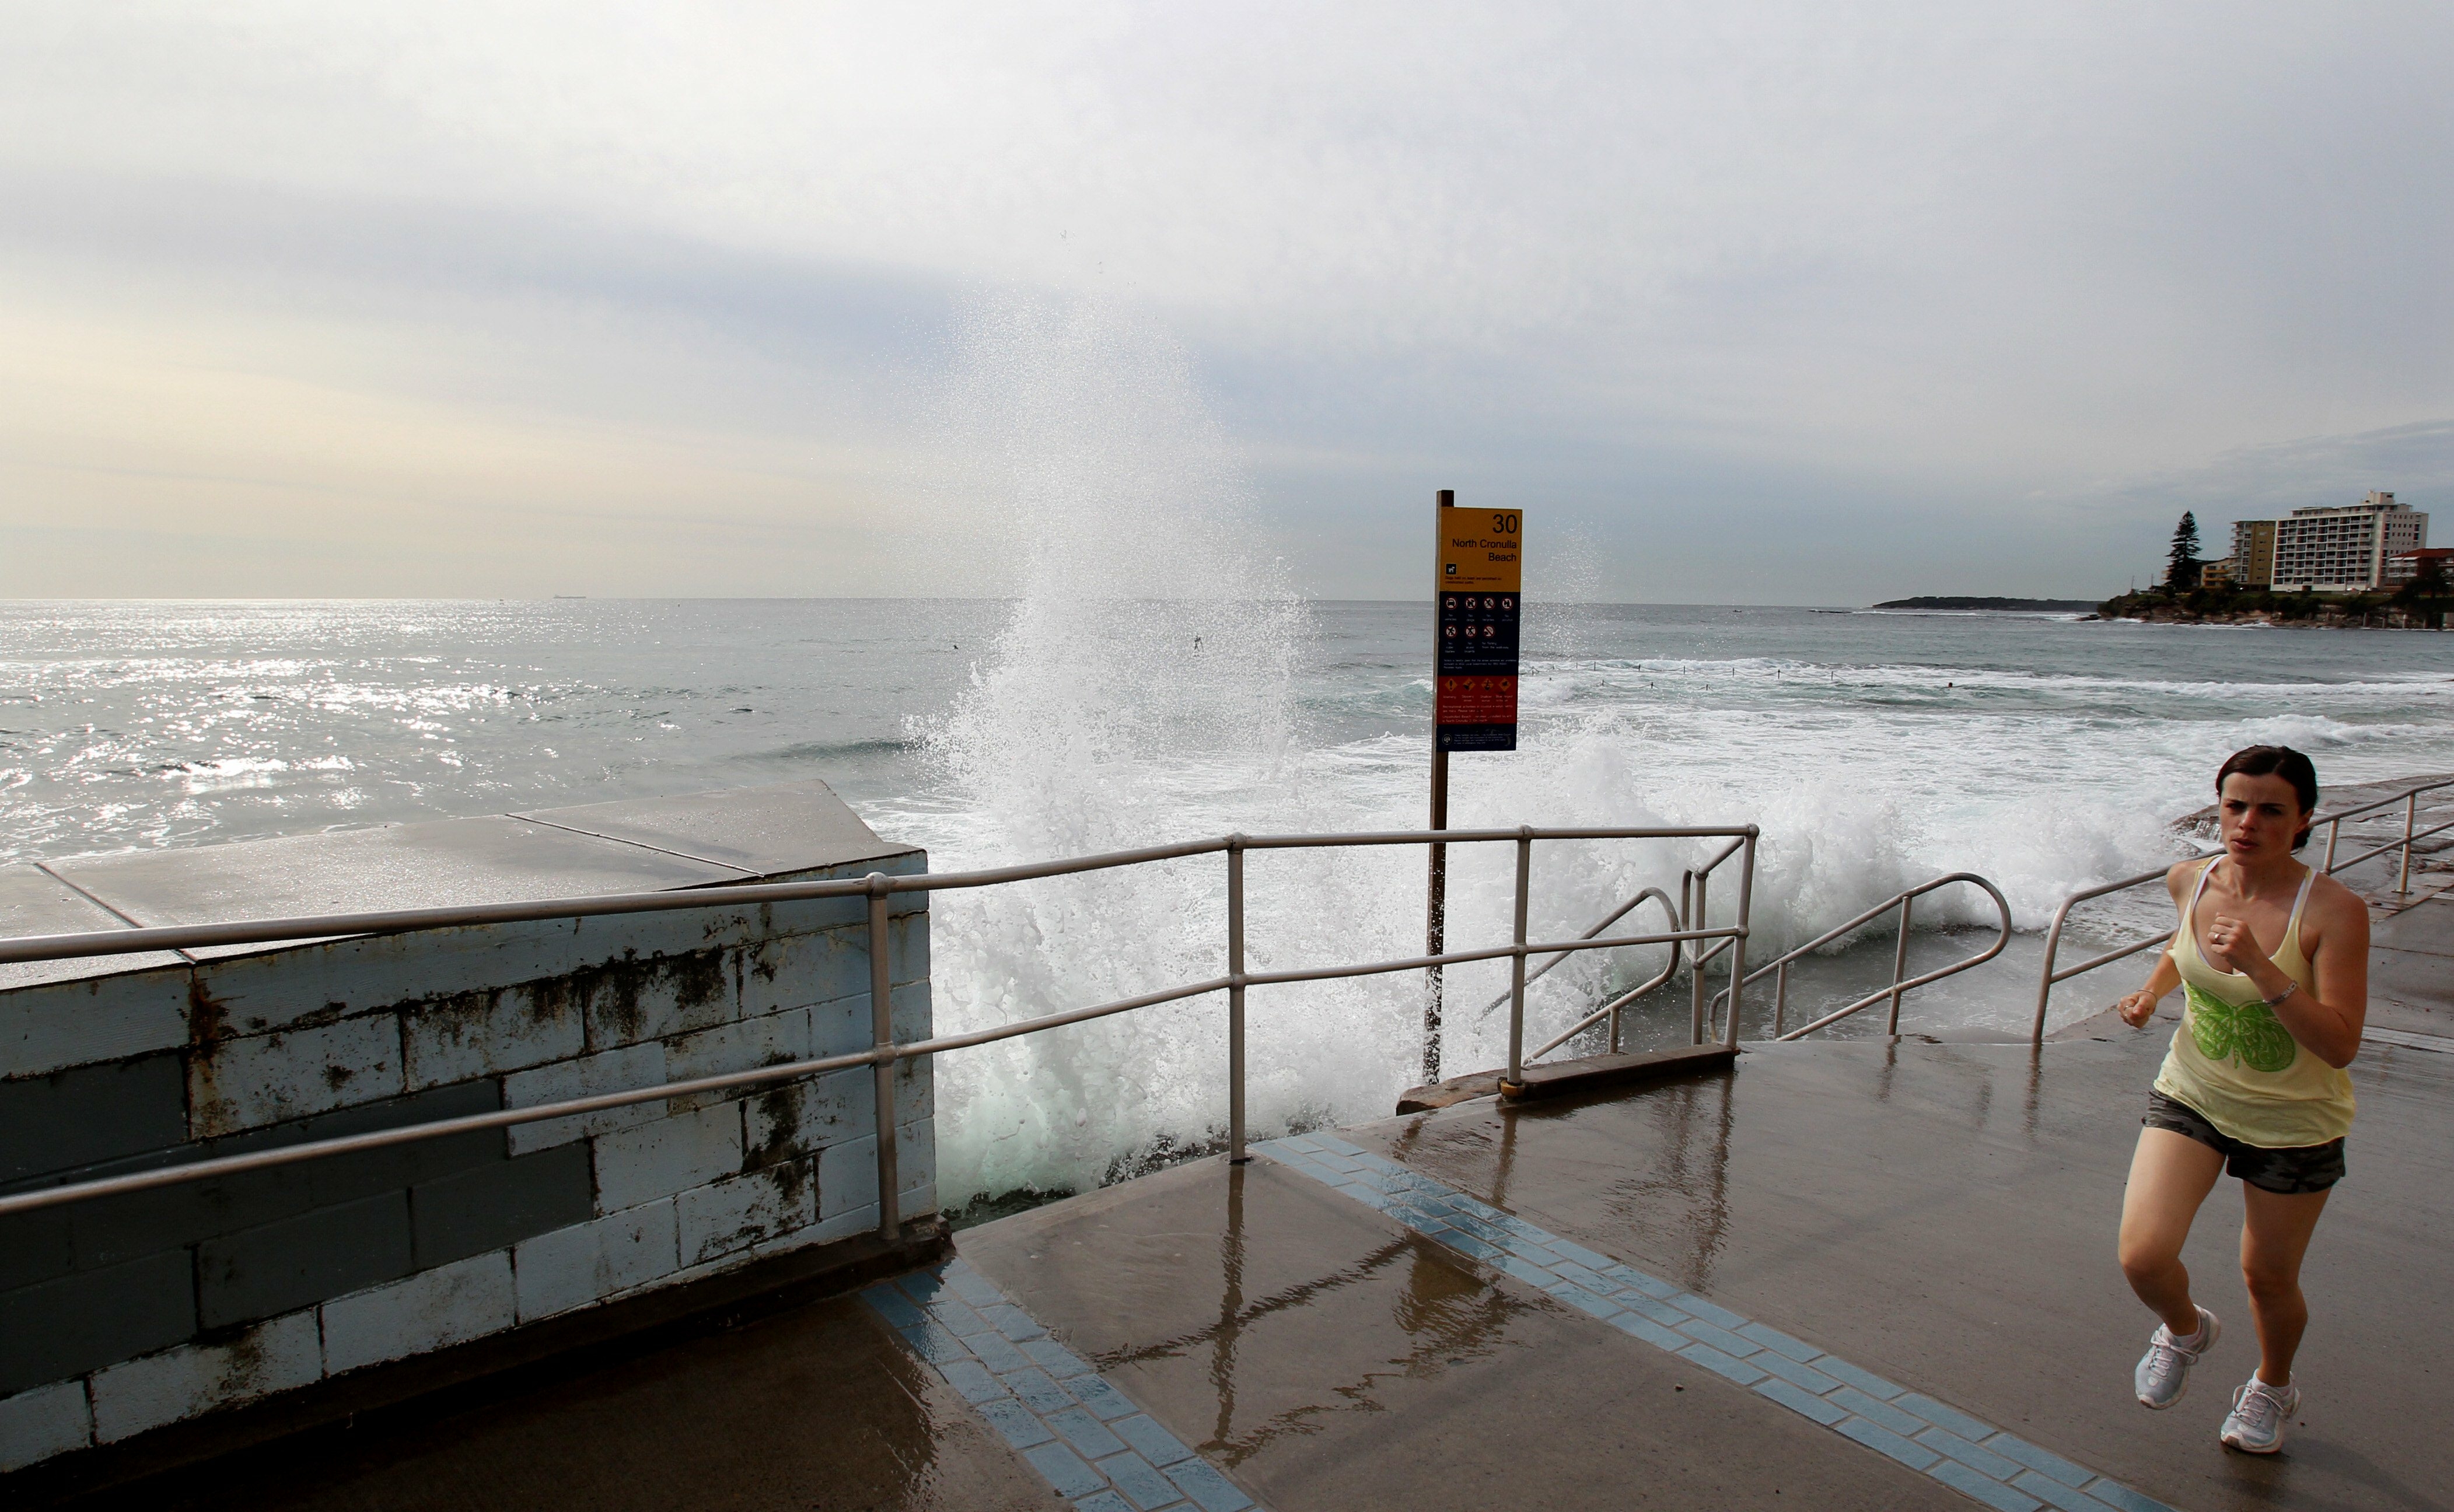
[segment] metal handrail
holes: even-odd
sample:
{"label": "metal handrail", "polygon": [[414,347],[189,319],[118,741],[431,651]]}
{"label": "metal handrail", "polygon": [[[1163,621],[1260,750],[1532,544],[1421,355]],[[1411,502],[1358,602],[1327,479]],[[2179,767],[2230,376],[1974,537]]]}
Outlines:
{"label": "metal handrail", "polygon": [[[1691,1042],[1703,1043],[1707,1023],[1704,968],[1721,953],[1722,946],[1717,945],[1700,953],[1690,949],[1691,974]],[[1727,847],[1704,866],[1682,876],[1681,899],[1682,920],[1690,923],[1706,917],[1709,873],[1731,854]],[[1736,1044],[1735,1018],[1733,1018],[1728,1043]],[[1742,955],[1737,964],[1743,969]]]}
{"label": "metal handrail", "polygon": [[2099,956],[2081,964],[2057,972],[2054,966],[2068,916],[2079,903],[2164,879],[2172,869],[2169,865],[2130,877],[2073,893],[2058,907],[2046,935],[2040,986],[2031,1033],[2031,1045],[2042,1045],[2052,988],[2062,981],[2149,949],[2167,944],[2173,938],[2174,930],[2154,935]]}
{"label": "metal handrail", "polygon": [[2330,814],[2312,816],[2312,826],[2322,823],[2334,824],[2383,808],[2418,793],[2454,784],[2453,776],[2384,796],[2358,805]]}
{"label": "metal handrail", "polygon": [[[2413,842],[2454,828],[2454,820],[2415,833],[2417,796],[2454,785],[2454,777],[2421,784],[2310,821],[2312,830],[2322,824],[2328,827],[2327,848],[2318,870],[2327,877],[2398,849],[2403,851],[2397,893],[2408,893]],[[2042,1044],[2052,990],[2058,983],[2171,941],[2175,932],[2170,930],[2124,945],[2072,967],[2057,970],[2055,964],[2066,920],[2077,904],[2166,878],[2170,865],[2133,877],[2073,893],[2059,906],[2047,933],[2036,1009],[2032,1022],[2031,1044]],[[2389,806],[2399,801],[2405,805],[2404,836],[2343,861],[2335,858],[2343,822]],[[2222,851],[2205,852],[2191,859],[2206,859]]]}
{"label": "metal handrail", "polygon": [[[1539,1059],[1605,1018],[1610,1018],[1609,1051],[1614,1054],[1619,1052],[1621,1038],[1620,1013],[1626,1005],[1666,983],[1676,974],[1680,960],[1680,946],[1674,941],[1666,966],[1653,979],[1615,997],[1564,1032],[1527,1055],[1529,1059]],[[1648,898],[1659,900],[1677,929],[1686,923],[1667,895],[1658,888],[1646,888],[1621,905],[1613,916],[1588,932],[1588,937]]]}
{"label": "metal handrail", "polygon": [[[973,872],[719,886],[666,892],[92,932],[0,939],[0,963],[391,934],[418,929],[684,910],[855,896],[867,897],[873,1042],[869,1050],[316,1140],[0,1196],[0,1216],[457,1134],[513,1126],[694,1094],[795,1079],[868,1064],[875,1073],[880,1234],[892,1240],[900,1233],[893,1070],[897,1063],[1225,990],[1229,997],[1230,1159],[1245,1160],[1244,1011],[1248,987],[1383,974],[1506,958],[1514,961],[1508,1082],[1521,1085],[1525,959],[1530,956],[1660,944],[1713,939],[1744,953],[1758,828],[1746,827],[1591,827],[1253,837],[1246,835]],[[892,895],[984,887],[1221,852],[1228,856],[1227,975],[1139,996],[959,1035],[898,1044],[891,1021],[889,919]],[[1262,850],[1507,841],[1517,845],[1516,908],[1511,944],[1354,965],[1255,973],[1244,970],[1244,852]],[[1739,920],[1724,928],[1536,943],[1526,939],[1532,845],[1538,839],[1669,839],[1736,837],[1704,870],[1744,849]]]}
{"label": "metal handrail", "polygon": [[[2407,895],[2414,841],[2454,829],[2454,819],[2415,834],[2417,796],[2422,793],[2454,785],[2454,778],[2419,786],[2326,818],[2330,832],[2323,868],[2327,876],[2400,848],[2402,855],[2396,893]],[[2389,840],[2361,855],[2339,862],[2334,858],[2343,820],[2389,805],[2399,797],[2405,805],[2404,834],[2400,840]]]}
{"label": "metal handrail", "polygon": [[[1609,914],[1583,932],[1579,938],[1590,938],[1599,935],[1600,931],[1626,915],[1648,897],[1659,899],[1670,914],[1674,929],[1680,927],[1681,921],[1676,908],[1660,889],[1647,887],[1621,902]],[[1564,953],[1552,957],[1527,975],[1528,987],[1568,958]],[[1504,991],[1483,1006],[1476,1017],[1478,1022],[1509,1000],[1510,994]],[[1538,1057],[1542,1051],[1532,1052]]]}
{"label": "metal handrail", "polygon": [[[1960,872],[1941,876],[1899,894],[1748,974],[1745,982],[1771,973],[1776,978],[1774,1038],[1781,1042],[1796,1040],[1889,998],[1890,1007],[1886,1034],[1898,1035],[1901,1000],[1908,992],[1981,965],[2001,954],[2013,934],[2011,911],[2004,896],[1993,882],[1979,874]],[[1901,910],[1892,983],[1798,1030],[1783,1032],[1788,972],[1792,962],[1827,945],[1894,908]],[[1961,881],[1979,886],[1996,902],[2000,919],[1997,939],[1982,952],[1913,978],[1904,978],[1913,900],[1922,895]],[[1741,980],[1714,997],[1713,1011],[1719,1014],[1722,1000],[1733,997]],[[1730,1022],[1734,1036],[1738,1015],[1734,1005]]]}

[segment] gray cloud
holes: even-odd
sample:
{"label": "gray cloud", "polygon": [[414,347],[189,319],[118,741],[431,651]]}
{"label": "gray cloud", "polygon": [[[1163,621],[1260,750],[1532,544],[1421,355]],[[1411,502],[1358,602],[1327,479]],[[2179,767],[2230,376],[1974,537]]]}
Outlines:
{"label": "gray cloud", "polygon": [[[1425,494],[1442,485],[1524,505],[1592,544],[1596,580],[1624,596],[1836,602],[1923,590],[2097,594],[2122,586],[2182,508],[2345,498],[2375,486],[2445,507],[2454,302],[2443,274],[2454,103],[2438,77],[2454,21],[2437,7],[2078,6],[2024,14],[1933,5],[1682,7],[865,8],[814,12],[541,5],[358,12],[288,5],[29,11],[0,64],[0,279],[14,373],[0,373],[0,592],[151,592],[170,579],[247,592],[507,592],[552,572],[566,592],[925,592],[959,571],[904,549],[963,469],[925,419],[966,309],[984,289],[1116,310],[1180,341],[1302,584],[1329,595],[1408,593]],[[44,533],[100,513],[110,542]],[[286,544],[203,554],[199,537]]]}

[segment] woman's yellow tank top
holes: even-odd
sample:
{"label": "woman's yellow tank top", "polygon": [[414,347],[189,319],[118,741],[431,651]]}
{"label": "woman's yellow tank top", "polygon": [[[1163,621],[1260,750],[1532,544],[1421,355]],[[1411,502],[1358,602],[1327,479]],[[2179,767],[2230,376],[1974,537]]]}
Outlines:
{"label": "woman's yellow tank top", "polygon": [[[2214,969],[2199,949],[2194,909],[2220,856],[2200,872],[2169,952],[2181,976],[2185,997],[2184,1014],[2155,1084],[2155,1089],[2194,1108],[2221,1132],[2250,1146],[2288,1148],[2327,1143],[2345,1135],[2354,1118],[2355,1100],[2350,1076],[2299,1044],[2268,1006],[2248,975]],[[2303,883],[2273,963],[2303,988],[2315,992],[2314,974],[2301,947],[2301,918],[2316,876],[2313,870]]]}

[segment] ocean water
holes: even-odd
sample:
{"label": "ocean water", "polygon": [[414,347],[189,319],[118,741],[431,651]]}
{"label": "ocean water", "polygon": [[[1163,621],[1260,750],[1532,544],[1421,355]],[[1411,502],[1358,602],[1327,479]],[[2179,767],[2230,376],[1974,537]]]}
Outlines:
{"label": "ocean water", "polygon": [[[63,602],[0,604],[0,861],[208,843],[426,817],[822,776],[883,834],[926,845],[938,871],[1223,833],[1419,827],[1426,803],[1427,611],[1417,605],[1299,601],[1259,574],[1208,598],[1122,597],[1151,563],[1057,564],[998,601]],[[1539,606],[1528,643],[1520,750],[1454,759],[1453,824],[1760,824],[1756,956],[1801,939],[1932,874],[1969,869],[1997,881],[2030,932],[2069,891],[2182,853],[2169,821],[2206,801],[2214,765],[2242,744],[2283,740],[2311,753],[2328,783],[2454,768],[2454,641],[2424,634],[2157,627],[2044,617],[1683,606]],[[943,1061],[940,1122],[948,1197],[1079,1186],[1215,1137],[1224,1110],[1221,1004],[1206,999],[975,1051]],[[935,994],[940,1029],[963,1029],[1148,990],[1222,969],[1223,862],[1206,858],[936,899]],[[1252,1110],[1257,1125],[1379,1116],[1418,1073],[1420,980],[1398,976],[1255,991]],[[1409,955],[1421,944],[1421,854],[1345,852],[1252,857],[1250,942],[1256,969]],[[1536,854],[1534,930],[1574,934],[1641,884],[1676,884],[1687,847],[1558,843]],[[1920,1029],[2015,1033],[2032,998],[2032,978],[1985,968],[1912,1001]],[[1505,940],[1512,886],[1507,847],[1485,847],[1453,862],[1451,940]],[[1499,1064],[1505,1015],[1479,1011],[1506,979],[1497,963],[1452,973],[1450,1069]],[[1558,970],[1533,996],[1535,1027],[1564,1026],[1597,994],[1659,967],[1660,954],[1632,951]],[[1962,888],[1921,904],[1920,959],[1948,958],[1989,906]],[[1215,567],[1232,548],[1195,534],[1176,548]],[[1851,955],[1889,967],[1887,931]]]}

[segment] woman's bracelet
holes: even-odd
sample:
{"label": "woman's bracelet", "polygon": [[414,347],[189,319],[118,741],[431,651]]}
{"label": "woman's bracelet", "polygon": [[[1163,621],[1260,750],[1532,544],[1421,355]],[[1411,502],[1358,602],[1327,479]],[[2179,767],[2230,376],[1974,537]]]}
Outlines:
{"label": "woman's bracelet", "polygon": [[2281,993],[2261,998],[2263,1005],[2271,1009],[2278,1007],[2302,989],[2298,982],[2287,982],[2286,986]]}

